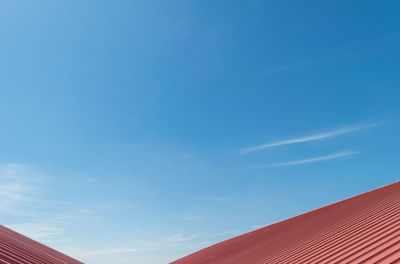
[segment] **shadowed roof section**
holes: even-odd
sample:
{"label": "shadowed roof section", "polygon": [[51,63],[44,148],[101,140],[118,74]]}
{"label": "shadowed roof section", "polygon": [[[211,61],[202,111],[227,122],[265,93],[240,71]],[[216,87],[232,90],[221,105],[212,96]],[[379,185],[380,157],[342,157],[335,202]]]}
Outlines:
{"label": "shadowed roof section", "polygon": [[391,184],[306,213],[259,229],[216,244],[173,262],[173,264],[252,264],[314,263],[316,264],[329,263],[400,264],[400,182]]}
{"label": "shadowed roof section", "polygon": [[0,264],[82,264],[82,263],[59,252],[48,247],[0,225]]}

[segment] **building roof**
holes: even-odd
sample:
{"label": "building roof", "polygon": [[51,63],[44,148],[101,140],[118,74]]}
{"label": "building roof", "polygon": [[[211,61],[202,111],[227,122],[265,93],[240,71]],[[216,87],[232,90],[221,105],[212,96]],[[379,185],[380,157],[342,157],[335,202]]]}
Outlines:
{"label": "building roof", "polygon": [[400,263],[400,181],[347,199],[250,232],[219,243],[177,260],[172,264],[278,264],[293,263],[297,264],[310,263],[320,264],[327,263],[336,263],[391,264]]}
{"label": "building roof", "polygon": [[82,264],[82,263],[59,252],[48,247],[0,225],[0,264]]}

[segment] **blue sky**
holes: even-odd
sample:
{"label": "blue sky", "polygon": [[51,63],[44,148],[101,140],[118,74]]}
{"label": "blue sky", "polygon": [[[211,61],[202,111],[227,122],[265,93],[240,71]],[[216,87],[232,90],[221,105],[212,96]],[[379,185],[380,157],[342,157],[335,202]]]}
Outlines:
{"label": "blue sky", "polygon": [[90,264],[119,263],[157,264],[166,263],[209,245],[251,230],[395,181],[399,179],[400,91],[399,58],[400,36],[399,1],[134,1],[122,0],[50,1],[2,0],[0,4],[0,170],[0,215],[1,223]]}

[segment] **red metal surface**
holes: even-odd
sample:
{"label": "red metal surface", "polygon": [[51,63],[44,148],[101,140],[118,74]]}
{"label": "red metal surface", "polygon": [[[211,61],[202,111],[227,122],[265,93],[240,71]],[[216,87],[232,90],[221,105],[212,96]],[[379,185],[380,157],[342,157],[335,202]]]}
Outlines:
{"label": "red metal surface", "polygon": [[400,182],[397,182],[309,212],[262,228],[219,243],[199,251],[174,262],[173,264],[281,264],[292,263],[296,264],[311,263],[315,264],[332,263],[394,264],[400,262]]}
{"label": "red metal surface", "polygon": [[0,225],[0,264],[82,264],[82,263],[59,252],[48,247]]}

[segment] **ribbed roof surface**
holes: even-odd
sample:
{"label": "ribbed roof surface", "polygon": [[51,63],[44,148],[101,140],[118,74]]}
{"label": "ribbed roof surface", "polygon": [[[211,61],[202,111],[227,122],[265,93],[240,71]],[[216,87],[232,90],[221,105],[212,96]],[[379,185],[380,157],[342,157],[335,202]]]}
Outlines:
{"label": "ribbed roof surface", "polygon": [[0,226],[0,264],[82,264],[82,263],[63,254],[44,245],[34,241],[1,225]]}
{"label": "ribbed roof surface", "polygon": [[219,243],[173,262],[175,264],[282,264],[293,263],[297,264],[310,263],[320,264],[327,263],[340,263],[389,264],[400,263],[400,181],[393,184],[335,203],[286,220]]}

